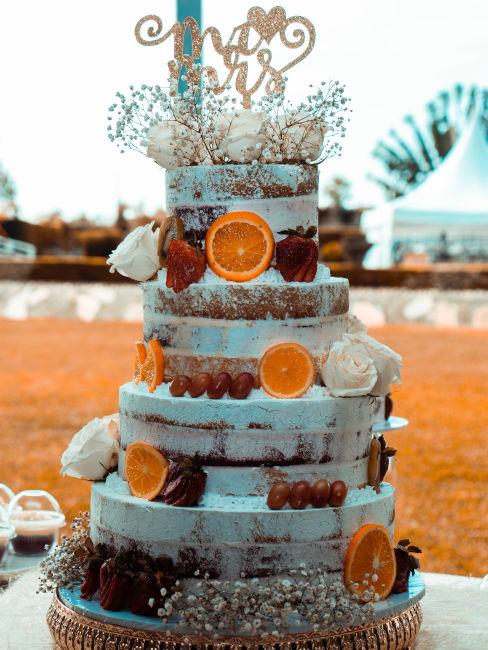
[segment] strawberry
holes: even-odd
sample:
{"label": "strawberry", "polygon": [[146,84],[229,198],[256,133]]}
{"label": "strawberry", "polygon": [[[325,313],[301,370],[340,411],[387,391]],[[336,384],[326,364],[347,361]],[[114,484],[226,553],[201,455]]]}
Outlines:
{"label": "strawberry", "polygon": [[162,557],[144,562],[135,578],[128,601],[128,606],[131,612],[138,615],[155,616],[164,603],[167,597],[173,593],[176,579],[174,576],[174,569],[173,564],[170,558],[163,556]]}
{"label": "strawberry", "polygon": [[389,459],[396,455],[396,449],[391,447],[387,446],[384,436],[380,435],[378,439],[380,443],[381,448],[380,471],[379,481],[382,482],[389,468],[390,461]]}
{"label": "strawberry", "polygon": [[101,607],[106,610],[113,611],[117,611],[123,608],[131,588],[133,580],[133,574],[129,565],[128,559],[124,553],[119,553],[118,555],[104,562],[101,567],[100,572],[100,591],[99,598]]}
{"label": "strawberry", "polygon": [[200,247],[195,243],[183,240],[174,239],[169,245],[167,259],[167,275],[166,286],[172,289],[177,293],[185,289],[193,283],[198,281],[204,274],[206,266],[206,258]]}
{"label": "strawberry", "polygon": [[207,475],[202,468],[197,459],[183,458],[172,465],[167,483],[161,496],[163,501],[170,505],[183,507],[197,505],[204,491],[206,483]]}
{"label": "strawberry", "polygon": [[407,538],[399,541],[394,550],[396,562],[396,577],[392,592],[393,594],[402,593],[408,591],[408,586],[409,576],[414,574],[416,570],[420,568],[419,560],[412,553],[418,554],[422,553],[421,549],[413,545],[412,546]]}
{"label": "strawberry", "polygon": [[80,588],[80,594],[82,599],[90,600],[100,587],[100,570],[102,565],[107,557],[108,551],[104,544],[100,544],[94,545],[89,537],[85,542],[83,547],[78,549],[77,556],[83,558],[85,569],[84,580]]}
{"label": "strawberry", "polygon": [[158,610],[163,602],[157,584],[156,578],[148,573],[140,573],[135,579],[129,596],[128,607],[132,613],[144,616],[156,616]]}
{"label": "strawberry", "polygon": [[82,599],[90,600],[99,588],[100,578],[100,569],[102,564],[102,560],[92,560],[89,562],[85,573],[84,580],[80,588],[80,594]]}
{"label": "strawberry", "polygon": [[276,247],[276,265],[282,276],[286,281],[307,282],[311,282],[315,277],[317,270],[318,252],[318,247],[313,238],[317,231],[316,227],[310,226],[305,232],[304,227],[300,226],[294,230],[290,229],[277,233],[288,236],[279,242]]}

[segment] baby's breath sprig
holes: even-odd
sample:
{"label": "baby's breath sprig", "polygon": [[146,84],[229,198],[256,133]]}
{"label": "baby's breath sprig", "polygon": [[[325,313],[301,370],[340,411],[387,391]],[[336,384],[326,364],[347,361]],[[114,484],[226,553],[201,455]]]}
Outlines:
{"label": "baby's breath sprig", "polygon": [[84,550],[89,539],[89,521],[90,517],[88,512],[81,512],[73,521],[71,525],[72,535],[62,537],[61,542],[55,548],[52,554],[43,560],[40,566],[39,592],[52,592],[58,587],[68,587],[82,581],[85,559]]}
{"label": "baby's breath sprig", "polygon": [[[286,81],[273,93],[260,99],[257,104],[269,117],[267,134],[270,152],[268,157],[276,161],[293,163],[298,161],[318,164],[333,156],[341,155],[342,147],[339,140],[345,137],[350,101],[345,95],[345,87],[338,81],[321,82],[320,86],[316,88],[311,84],[310,91],[305,100],[297,105],[292,105],[285,97],[284,92]],[[323,140],[323,146],[319,157],[303,159],[303,153],[316,148],[317,140]]]}
{"label": "baby's breath sprig", "polygon": [[[229,580],[215,579],[196,570],[193,578],[175,581],[173,591],[169,596],[163,587],[160,595],[167,596],[157,613],[163,623],[174,622],[177,631],[194,633],[199,632],[217,636],[230,633],[258,636],[280,636],[291,628],[321,630],[345,627],[370,620],[373,610],[372,602],[362,603],[357,595],[351,594],[341,580],[332,581],[326,571],[322,567],[309,568],[304,564],[279,576],[261,578],[241,575],[240,579]],[[71,537],[64,537],[53,553],[42,562],[39,592],[53,591],[57,587],[70,587],[82,582],[86,567],[87,549],[94,548],[89,539],[89,513],[82,513],[73,521]]]}
{"label": "baby's breath sprig", "polygon": [[[254,118],[250,134],[236,119],[246,111],[239,110],[236,98],[230,95],[230,84],[221,95],[214,92],[217,82],[211,78],[201,74],[199,66],[195,74],[190,70],[185,79],[189,87],[182,94],[178,94],[175,80],[170,80],[167,88],[143,84],[139,89],[131,85],[127,96],[118,92],[116,101],[109,109],[107,132],[109,139],[117,145],[122,153],[131,149],[152,157],[162,166],[171,167],[205,164],[218,164],[252,162],[269,163],[320,163],[332,156],[341,154],[342,148],[339,140],[345,136],[350,101],[345,95],[345,88],[338,81],[324,82],[317,88],[312,87],[305,99],[296,106],[286,100],[284,92],[286,80],[273,92],[252,103]],[[236,146],[242,140],[243,144]]]}
{"label": "baby's breath sprig", "polygon": [[321,568],[309,569],[303,564],[300,569],[292,570],[286,575],[267,578],[247,578],[243,575],[241,580],[215,580],[196,571],[194,580],[185,581],[185,585],[166,600],[163,608],[157,613],[166,624],[170,618],[177,618],[177,628],[183,631],[207,633],[215,635],[231,633],[264,637],[270,635],[279,636],[291,628],[334,629],[364,622],[371,617],[373,609],[370,603],[363,603],[350,593],[341,581],[330,582],[330,577]]}

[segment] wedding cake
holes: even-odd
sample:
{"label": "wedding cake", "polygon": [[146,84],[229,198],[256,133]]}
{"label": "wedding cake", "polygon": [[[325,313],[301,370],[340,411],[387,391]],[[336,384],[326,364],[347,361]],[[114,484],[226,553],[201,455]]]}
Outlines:
{"label": "wedding cake", "polygon": [[[77,434],[62,458],[64,474],[93,480],[89,528],[80,526],[62,546],[76,569],[64,585],[98,612],[131,612],[131,626],[151,616],[166,634],[182,634],[187,643],[199,646],[198,639],[271,638],[273,644],[285,634],[329,634],[332,630],[364,625],[387,615],[386,602],[394,602],[394,614],[408,606],[408,577],[419,567],[408,539],[394,545],[395,490],[384,480],[394,451],[372,427],[379,404],[400,379],[401,357],[366,334],[366,327],[349,313],[349,287],[346,279],[334,277],[320,259],[317,232],[318,162],[337,147],[323,139],[344,131],[344,88],[334,82],[313,92],[299,107],[284,109],[283,84],[256,106],[237,110],[230,97],[219,99],[218,88],[196,65],[187,75],[188,89],[181,95],[155,87],[141,87],[112,107],[118,123],[109,127],[110,138],[130,145],[124,134],[135,106],[145,102],[171,109],[171,118],[154,117],[146,125],[142,146],[166,171],[166,216],[158,229],[151,223],[133,230],[108,259],[112,269],[141,282],[143,302],[143,338],[135,343],[134,378],[119,389],[119,413],[95,420]],[[409,640],[414,638],[419,623],[411,614]]]}

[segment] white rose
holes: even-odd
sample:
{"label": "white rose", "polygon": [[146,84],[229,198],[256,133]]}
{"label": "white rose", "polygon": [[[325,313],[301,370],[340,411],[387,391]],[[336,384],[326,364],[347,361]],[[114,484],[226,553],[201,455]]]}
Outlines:
{"label": "white rose", "polygon": [[116,270],[122,275],[137,281],[144,281],[149,279],[159,270],[160,266],[158,251],[158,240],[159,228],[154,233],[152,229],[154,222],[144,226],[140,226],[131,231],[111,254],[107,260],[107,264],[112,265],[109,272],[113,273]]}
{"label": "white rose", "polygon": [[282,140],[281,146],[283,158],[287,160],[313,161],[319,158],[323,148],[324,138],[326,132],[326,128],[323,121],[311,118],[308,114],[299,112],[286,117],[282,115],[279,120],[279,128],[281,132]]}
{"label": "white rose", "polygon": [[64,452],[61,458],[62,469],[60,474],[94,481],[101,480],[105,477],[108,471],[116,467],[118,459],[119,441],[119,414],[94,419],[74,435],[68,447]]}
{"label": "white rose", "polygon": [[195,142],[196,134],[185,125],[173,120],[166,120],[161,123],[149,127],[146,135],[147,145],[147,153],[157,164],[166,169],[170,169],[200,161],[198,153],[200,149],[200,142]]}
{"label": "white rose", "polygon": [[367,333],[367,326],[356,316],[354,314],[348,313],[347,332],[350,334],[358,334]]}
{"label": "white rose", "polygon": [[369,394],[376,383],[378,377],[376,368],[364,345],[350,340],[345,334],[342,339],[333,344],[322,367],[321,372],[324,383],[334,397],[343,397],[360,396]]}
{"label": "white rose", "polygon": [[230,113],[224,114],[218,122],[218,128],[223,138],[220,146],[224,155],[234,162],[239,163],[248,163],[260,157],[262,147],[266,140],[263,130],[265,118],[265,114],[261,112],[255,112],[251,110],[238,111],[236,115]]}
{"label": "white rose", "polygon": [[370,393],[375,396],[385,396],[390,390],[390,384],[401,382],[401,371],[402,359],[400,355],[395,352],[390,348],[371,337],[363,333],[346,335],[353,343],[363,345],[374,363],[377,371],[378,377],[377,381]]}

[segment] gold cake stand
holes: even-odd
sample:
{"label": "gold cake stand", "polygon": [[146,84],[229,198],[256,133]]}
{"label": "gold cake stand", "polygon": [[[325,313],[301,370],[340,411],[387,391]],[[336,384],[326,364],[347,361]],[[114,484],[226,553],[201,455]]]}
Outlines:
{"label": "gold cake stand", "polygon": [[408,650],[413,648],[422,620],[422,614],[419,602],[394,615],[360,626],[326,632],[291,633],[278,637],[228,637],[216,639],[208,635],[195,635],[153,630],[130,628],[110,622],[101,621],[79,613],[64,604],[57,593],[47,613],[47,621],[57,650],[240,650]]}

